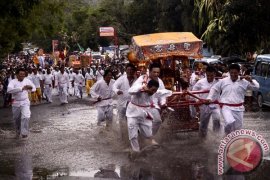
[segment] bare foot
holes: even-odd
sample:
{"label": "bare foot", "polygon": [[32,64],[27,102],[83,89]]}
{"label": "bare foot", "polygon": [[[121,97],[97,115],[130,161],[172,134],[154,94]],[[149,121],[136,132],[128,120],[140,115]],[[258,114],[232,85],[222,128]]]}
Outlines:
{"label": "bare foot", "polygon": [[151,144],[154,145],[158,145],[158,143],[153,139],[152,138]]}

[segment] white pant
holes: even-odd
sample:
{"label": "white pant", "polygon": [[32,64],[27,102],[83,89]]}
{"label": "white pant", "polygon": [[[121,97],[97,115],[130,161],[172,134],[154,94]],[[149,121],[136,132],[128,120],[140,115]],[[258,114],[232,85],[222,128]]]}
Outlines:
{"label": "white pant", "polygon": [[97,110],[98,112],[97,118],[98,122],[102,122],[106,120],[111,122],[113,119],[113,107],[110,105],[106,106],[97,106]]}
{"label": "white pant", "polygon": [[121,121],[126,120],[126,110],[127,108],[122,106],[118,106],[117,109],[118,120]]}
{"label": "white pant", "polygon": [[59,86],[59,94],[60,102],[63,103],[68,103],[67,98],[68,94],[68,90],[66,85],[61,85],[63,86]]}
{"label": "white pant", "polygon": [[72,83],[70,82],[69,81],[68,92],[70,96],[73,96],[75,94],[74,87],[72,87]]}
{"label": "white pant", "polygon": [[149,111],[149,112],[153,118],[152,126],[152,130],[153,136],[156,135],[156,134],[158,131],[162,123],[162,122],[159,110],[155,108],[151,108]]}
{"label": "white pant", "polygon": [[12,108],[13,118],[14,123],[16,132],[19,134],[24,135],[28,135],[29,131],[29,122],[31,114],[30,107],[30,105],[25,105],[23,106],[17,107],[13,106]]}
{"label": "white pant", "polygon": [[49,85],[45,85],[44,92],[45,97],[46,97],[49,102],[52,102],[52,87]]}
{"label": "white pant", "polygon": [[127,126],[126,108],[127,107],[119,106],[118,106],[117,109],[118,112],[117,112],[119,124],[120,130],[120,136],[122,141],[124,145],[128,147],[129,145],[128,131]]}
{"label": "white pant", "polygon": [[206,135],[210,118],[212,117],[213,125],[213,131],[219,131],[220,127],[220,109],[216,107],[214,108],[216,109],[212,109],[207,105],[204,105],[200,106],[200,132]]}
{"label": "white pant", "polygon": [[75,92],[75,96],[82,98],[81,97],[82,93],[83,95],[82,88],[84,88],[80,85],[75,85],[74,88]]}
{"label": "white pant", "polygon": [[140,148],[138,140],[138,131],[140,131],[140,132],[143,136],[147,138],[151,138],[152,136],[152,122],[151,120],[147,120],[143,118],[139,117],[127,117],[128,124],[128,128],[129,138],[133,151],[139,152],[140,150]]}
{"label": "white pant", "polygon": [[228,134],[233,131],[241,129],[243,125],[243,116],[244,112],[242,111],[235,111],[230,109],[225,106],[225,107],[222,108],[222,112],[221,110],[225,123],[225,133]]}

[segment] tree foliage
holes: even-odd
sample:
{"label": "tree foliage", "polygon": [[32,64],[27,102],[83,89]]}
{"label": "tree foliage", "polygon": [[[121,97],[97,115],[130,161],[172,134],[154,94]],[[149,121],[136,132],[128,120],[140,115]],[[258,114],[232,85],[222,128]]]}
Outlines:
{"label": "tree foliage", "polygon": [[40,1],[38,0],[15,0],[11,1],[7,0],[3,0],[1,1],[0,2],[0,56],[2,57],[4,56],[11,51],[20,49],[20,44],[23,40],[29,36],[30,32],[28,31],[29,27],[28,25],[29,25],[28,21],[29,15],[32,9],[35,5],[40,3]]}
{"label": "tree foliage", "polygon": [[265,0],[219,0],[221,1],[213,0],[196,0],[195,4],[196,8],[194,12],[195,15],[199,20],[197,24],[200,32],[202,32],[202,39],[206,41],[217,53],[224,55],[242,55],[246,52],[250,52],[259,51],[263,49],[267,52],[269,52],[269,42],[270,38],[268,29],[270,28],[269,19],[270,15],[269,10],[270,6],[270,2]]}
{"label": "tree foliage", "polygon": [[51,40],[56,38],[60,38],[60,32],[63,30],[64,26],[64,17],[63,19],[64,12],[61,8],[65,7],[64,1],[52,0],[43,0],[42,2],[34,6],[33,10],[31,12],[30,17],[31,15],[31,19],[29,22],[30,31],[30,35],[27,40],[39,45],[41,47],[47,51],[51,51]]}
{"label": "tree foliage", "polygon": [[268,52],[270,47],[269,38],[270,15],[269,10],[270,6],[270,2],[266,0],[113,0],[39,0],[4,0],[0,2],[0,51],[1,55],[20,48],[20,43],[28,41],[33,42],[47,51],[51,51],[51,42],[54,38],[60,41],[60,49],[66,47],[71,50],[79,50],[78,44],[85,48],[98,49],[98,45],[104,46],[115,43],[115,38],[105,38],[99,37],[99,27],[106,26],[111,26],[115,28],[118,38],[117,40],[119,44],[129,43],[132,36],[140,34],[171,31],[190,31],[201,37],[208,45],[214,49],[216,53],[224,55],[243,54],[248,51],[254,51],[262,49]]}

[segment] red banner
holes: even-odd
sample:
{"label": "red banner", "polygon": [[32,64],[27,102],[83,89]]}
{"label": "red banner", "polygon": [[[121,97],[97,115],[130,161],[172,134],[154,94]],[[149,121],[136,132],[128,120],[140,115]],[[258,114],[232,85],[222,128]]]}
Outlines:
{"label": "red banner", "polygon": [[112,27],[101,27],[99,28],[100,36],[103,37],[103,36],[106,37],[113,37],[115,35],[114,30],[114,28]]}

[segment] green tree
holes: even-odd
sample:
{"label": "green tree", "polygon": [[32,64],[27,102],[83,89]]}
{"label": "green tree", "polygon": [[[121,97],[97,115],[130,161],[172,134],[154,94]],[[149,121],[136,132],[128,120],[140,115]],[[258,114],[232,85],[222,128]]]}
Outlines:
{"label": "green tree", "polygon": [[20,43],[28,37],[30,33],[29,30],[28,21],[29,15],[31,12],[33,7],[41,2],[39,1],[41,0],[15,0],[11,1],[7,0],[4,0],[0,1],[0,57],[4,57],[9,53],[14,50],[17,50],[21,48]]}
{"label": "green tree", "polygon": [[64,7],[67,5],[63,2],[65,1],[51,0],[44,0],[39,4],[34,6],[34,7],[30,15],[32,19],[29,19],[30,35],[28,39],[28,41],[32,42],[41,47],[46,51],[49,52],[52,50],[51,43],[54,38],[59,39],[60,39],[62,34],[60,33],[63,31],[64,27]]}
{"label": "green tree", "polygon": [[269,51],[269,32],[265,29],[269,29],[270,24],[268,23],[270,17],[269,10],[270,6],[268,1],[264,0],[259,0],[255,1],[251,0],[224,0],[220,1],[214,0],[195,0],[195,5],[194,16],[199,20],[197,24],[200,32],[202,32],[202,37],[204,41],[213,48],[216,53],[224,55],[243,55],[247,52],[253,52],[257,50],[264,49],[268,49],[264,52]]}
{"label": "green tree", "polygon": [[150,33],[157,32],[158,18],[159,11],[158,6],[157,0],[134,0],[127,8],[128,15],[127,26],[127,30],[132,34],[145,34]]}
{"label": "green tree", "polygon": [[158,30],[161,31],[193,31],[194,29],[192,19],[193,8],[194,8],[193,0],[163,0],[159,0],[159,17]]}

